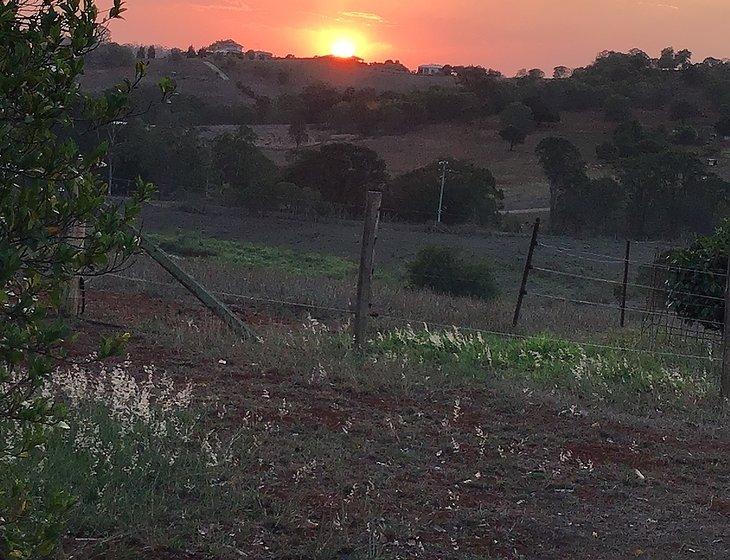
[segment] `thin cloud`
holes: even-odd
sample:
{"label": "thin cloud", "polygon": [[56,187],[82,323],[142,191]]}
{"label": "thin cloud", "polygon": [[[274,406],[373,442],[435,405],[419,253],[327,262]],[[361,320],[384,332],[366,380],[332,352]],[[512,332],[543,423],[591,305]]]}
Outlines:
{"label": "thin cloud", "polygon": [[193,9],[204,10],[223,10],[245,12],[251,11],[252,9],[247,3],[242,0],[190,0],[187,2]]}
{"label": "thin cloud", "polygon": [[677,11],[681,9],[678,5],[664,3],[658,2],[651,2],[641,1],[638,5],[657,8],[668,9]]}
{"label": "thin cloud", "polygon": [[373,13],[369,12],[351,11],[347,11],[343,12],[340,12],[340,15],[346,18],[355,19],[360,19],[368,21],[374,23],[385,23],[385,21],[380,15]]}

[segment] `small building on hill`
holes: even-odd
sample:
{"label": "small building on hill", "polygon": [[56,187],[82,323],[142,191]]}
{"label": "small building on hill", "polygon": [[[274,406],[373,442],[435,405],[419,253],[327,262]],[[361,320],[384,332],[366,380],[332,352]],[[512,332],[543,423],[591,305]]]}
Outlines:
{"label": "small building on hill", "polygon": [[213,43],[207,48],[207,51],[217,54],[242,54],[244,49],[242,45],[231,39],[224,40],[220,40]]}
{"label": "small building on hill", "polygon": [[444,66],[436,64],[426,64],[424,65],[419,65],[417,73],[419,75],[430,76],[439,75],[442,73]]}
{"label": "small building on hill", "polygon": [[246,57],[252,60],[264,61],[273,59],[273,53],[265,51],[251,50],[246,52]]}

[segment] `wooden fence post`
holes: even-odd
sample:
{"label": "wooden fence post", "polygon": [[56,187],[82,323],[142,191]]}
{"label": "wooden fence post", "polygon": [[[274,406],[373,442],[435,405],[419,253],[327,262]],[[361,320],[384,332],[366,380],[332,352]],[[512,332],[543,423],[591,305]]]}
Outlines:
{"label": "wooden fence post", "polygon": [[356,347],[362,347],[367,331],[367,325],[372,295],[372,278],[374,263],[374,253],[380,216],[380,209],[382,201],[382,191],[367,191],[366,210],[364,220],[357,290],[357,299],[355,304],[354,333],[354,339]]}
{"label": "wooden fence post", "polygon": [[535,219],[530,245],[528,251],[519,292],[518,295],[513,321],[513,328],[516,327],[519,321],[521,309],[524,297],[527,293],[526,288],[530,272],[532,268],[532,260],[535,247],[536,247],[540,224],[540,219],[539,217]]}
{"label": "wooden fence post", "polygon": [[720,388],[721,402],[730,397],[730,249],[729,247],[727,270],[725,280],[725,300],[724,323],[723,348],[723,356],[721,373]]}
{"label": "wooden fence post", "polygon": [[623,328],[625,325],[625,320],[627,296],[627,292],[629,273],[630,261],[631,241],[627,239],[626,242],[625,253],[624,268],[622,289],[621,308],[620,326]]}
{"label": "wooden fence post", "polygon": [[253,331],[243,322],[223,303],[210,293],[196,280],[179,267],[171,258],[148,239],[140,235],[140,247],[177,280],[204,305],[221,318],[235,333],[243,338],[250,338],[254,336]]}

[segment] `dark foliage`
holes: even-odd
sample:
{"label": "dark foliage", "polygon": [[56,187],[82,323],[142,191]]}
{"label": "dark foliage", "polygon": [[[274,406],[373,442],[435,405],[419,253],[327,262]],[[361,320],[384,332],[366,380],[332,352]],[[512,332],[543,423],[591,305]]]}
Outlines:
{"label": "dark foliage", "polygon": [[286,180],[301,187],[320,192],[325,201],[358,207],[364,203],[366,190],[374,188],[381,188],[386,180],[386,163],[373,151],[367,148],[346,143],[334,143],[312,150],[306,150],[300,153],[297,159],[286,172]]}
{"label": "dark foliage", "polygon": [[416,288],[424,288],[454,296],[472,297],[487,300],[497,297],[499,293],[497,285],[492,272],[492,266],[488,261],[464,257],[457,250],[446,247],[432,247],[423,248],[407,267],[407,278],[410,286]]}
{"label": "dark foliage", "polygon": [[[443,204],[443,221],[450,224],[470,222],[485,225],[494,226],[498,224],[500,207],[503,196],[502,191],[496,188],[496,182],[490,171],[459,160],[450,160],[448,166]],[[436,161],[427,166],[404,174],[392,180],[385,199],[385,204],[389,211],[402,219],[415,222],[435,221],[440,196],[441,178],[441,165]]]}

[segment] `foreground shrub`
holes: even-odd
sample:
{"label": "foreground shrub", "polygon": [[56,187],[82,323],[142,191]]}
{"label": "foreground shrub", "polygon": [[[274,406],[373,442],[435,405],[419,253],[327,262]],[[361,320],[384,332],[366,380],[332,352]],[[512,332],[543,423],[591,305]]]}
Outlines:
{"label": "foreground shrub", "polygon": [[690,247],[674,249],[657,262],[659,270],[666,269],[665,282],[667,297],[666,305],[691,325],[697,323],[708,329],[723,331],[725,323],[725,289],[728,258],[728,246],[730,242],[730,219],[725,219],[716,230],[713,235],[697,237]]}
{"label": "foreground shrub", "polygon": [[426,247],[419,252],[413,262],[409,263],[407,270],[408,285],[418,288],[427,288],[437,292],[457,296],[475,297],[486,300],[493,299],[498,295],[499,291],[494,278],[491,264],[485,260],[475,259],[468,259],[459,254],[456,250],[445,247]]}
{"label": "foreground shrub", "polygon": [[[112,535],[145,535],[159,542],[197,534],[202,523],[212,523],[218,515],[210,508],[224,510],[230,515],[236,506],[228,503],[226,495],[233,492],[226,475],[238,465],[242,454],[235,437],[223,442],[205,423],[192,406],[191,385],[176,386],[170,378],[150,367],[144,369],[144,378],[138,381],[131,372],[131,366],[126,363],[97,373],[77,366],[56,372],[43,388],[43,397],[67,409],[66,421],[47,433],[45,457],[39,454],[18,458],[0,468],[0,488],[6,488],[16,478],[24,479],[34,491],[33,499],[47,510],[69,495],[77,502],[68,512],[68,530],[74,537],[91,542]],[[22,435],[10,422],[0,423],[0,438],[9,442]],[[26,520],[25,532],[47,531],[48,520]],[[36,557],[41,557],[53,550],[49,543],[48,548],[35,550]],[[54,532],[59,535],[62,525],[55,518]]]}

